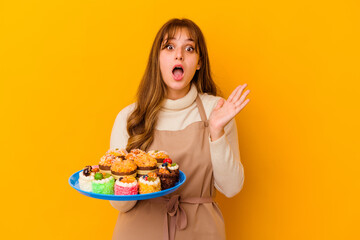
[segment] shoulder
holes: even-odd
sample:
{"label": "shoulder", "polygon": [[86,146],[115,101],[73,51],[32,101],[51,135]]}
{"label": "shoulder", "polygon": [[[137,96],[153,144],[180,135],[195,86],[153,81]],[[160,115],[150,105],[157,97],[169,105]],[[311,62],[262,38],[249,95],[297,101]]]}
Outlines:
{"label": "shoulder", "polygon": [[204,106],[204,108],[207,116],[208,118],[210,114],[217,104],[218,102],[221,98],[220,96],[216,96],[205,93],[203,94],[199,94],[201,100]]}
{"label": "shoulder", "polygon": [[122,109],[118,114],[115,121],[117,122],[120,121],[127,121],[127,120],[130,115],[134,110],[136,106],[136,104],[134,103],[131,104]]}
{"label": "shoulder", "polygon": [[110,143],[110,147],[113,148],[117,147],[122,148],[126,148],[127,143],[129,136],[128,137],[127,126],[127,120],[130,115],[134,109],[136,105],[135,103],[129,105],[124,108],[118,113],[113,126],[111,134]]}

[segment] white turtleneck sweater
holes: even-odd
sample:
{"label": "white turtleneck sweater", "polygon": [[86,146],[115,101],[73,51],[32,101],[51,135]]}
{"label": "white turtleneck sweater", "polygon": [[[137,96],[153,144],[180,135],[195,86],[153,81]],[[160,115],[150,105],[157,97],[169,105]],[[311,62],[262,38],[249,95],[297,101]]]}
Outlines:
{"label": "white turtleneck sweater", "polygon": [[[244,171],[240,159],[240,155],[238,143],[237,128],[234,118],[224,128],[225,135],[214,141],[209,138],[211,159],[213,166],[213,171],[216,189],[228,197],[232,197],[239,193],[242,188],[244,180]],[[195,101],[198,94],[196,87],[192,85],[187,95],[180,99],[176,100],[165,99],[162,108],[159,113],[156,128],[158,130],[169,130],[173,131],[183,129],[193,122],[202,121]],[[128,117],[135,108],[135,102],[121,110],[117,116],[111,133],[110,148],[126,148],[129,136],[126,129],[127,121]],[[208,94],[199,94],[204,107],[208,119],[220,98]],[[110,201],[113,207],[122,212],[129,211],[136,203],[136,201],[127,201],[123,202],[117,201]]]}

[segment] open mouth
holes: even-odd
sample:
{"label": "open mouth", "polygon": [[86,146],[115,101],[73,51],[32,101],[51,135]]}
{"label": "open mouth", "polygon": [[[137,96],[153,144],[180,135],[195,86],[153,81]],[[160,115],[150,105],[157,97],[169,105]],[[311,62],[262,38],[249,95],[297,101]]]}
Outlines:
{"label": "open mouth", "polygon": [[180,65],[176,65],[174,66],[172,71],[173,77],[176,80],[181,80],[183,78],[184,74],[184,70],[182,66],[183,65],[178,64]]}

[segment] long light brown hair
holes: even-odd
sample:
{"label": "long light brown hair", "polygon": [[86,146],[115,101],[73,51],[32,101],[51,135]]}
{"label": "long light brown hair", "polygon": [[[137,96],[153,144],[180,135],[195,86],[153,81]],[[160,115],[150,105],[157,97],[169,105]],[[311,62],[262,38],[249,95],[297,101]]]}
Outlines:
{"label": "long light brown hair", "polygon": [[165,97],[167,88],[162,78],[161,74],[159,58],[160,50],[164,48],[168,38],[174,37],[179,29],[186,28],[190,36],[195,41],[195,50],[199,55],[200,69],[196,71],[191,82],[195,84],[199,93],[207,93],[216,96],[217,92],[216,86],[211,76],[210,65],[207,49],[204,37],[199,27],[192,21],[188,19],[178,19],[174,18],[165,23],[158,32],[153,43],[149,57],[148,63],[138,89],[136,107],[127,120],[127,129],[129,136],[127,147],[128,152],[132,149],[138,148],[146,151],[153,141],[155,128],[158,114],[161,108],[161,104]]}

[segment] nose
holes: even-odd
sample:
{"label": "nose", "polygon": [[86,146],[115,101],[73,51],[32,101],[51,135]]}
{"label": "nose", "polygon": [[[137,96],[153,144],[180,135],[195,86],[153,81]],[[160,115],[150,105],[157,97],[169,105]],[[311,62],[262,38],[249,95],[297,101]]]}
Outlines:
{"label": "nose", "polygon": [[175,54],[175,59],[178,60],[183,60],[183,55],[181,47],[180,49],[179,47]]}

